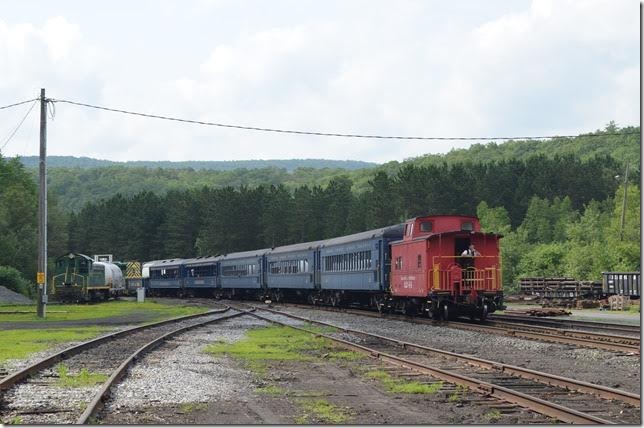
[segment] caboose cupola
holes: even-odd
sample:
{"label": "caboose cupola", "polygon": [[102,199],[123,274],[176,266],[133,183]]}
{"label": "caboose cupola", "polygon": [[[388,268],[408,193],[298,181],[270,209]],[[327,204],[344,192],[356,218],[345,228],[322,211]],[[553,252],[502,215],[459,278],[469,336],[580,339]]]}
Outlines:
{"label": "caboose cupola", "polygon": [[409,219],[405,224],[404,235],[403,241],[412,240],[421,237],[425,237],[429,235],[456,231],[479,232],[481,230],[479,221],[476,217],[470,216],[435,215],[433,216],[426,216]]}

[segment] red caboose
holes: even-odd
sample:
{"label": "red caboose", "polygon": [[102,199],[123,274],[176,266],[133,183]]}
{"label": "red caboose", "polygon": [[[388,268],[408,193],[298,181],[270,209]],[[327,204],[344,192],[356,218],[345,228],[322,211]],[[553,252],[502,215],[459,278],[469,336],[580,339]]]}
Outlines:
{"label": "red caboose", "polygon": [[[391,243],[392,259],[390,289],[393,306],[408,313],[427,312],[431,317],[447,319],[454,316],[467,315],[484,319],[488,314],[503,308],[501,265],[499,242],[501,235],[481,232],[480,224],[478,218],[469,216],[436,215],[411,219],[405,223],[403,240]],[[463,254],[473,244],[476,251],[474,255]]]}

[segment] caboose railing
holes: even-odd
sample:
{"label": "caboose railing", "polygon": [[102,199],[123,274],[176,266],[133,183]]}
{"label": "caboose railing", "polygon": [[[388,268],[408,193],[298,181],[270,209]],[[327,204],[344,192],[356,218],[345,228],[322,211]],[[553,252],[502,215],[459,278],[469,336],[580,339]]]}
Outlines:
{"label": "caboose railing", "polygon": [[[499,256],[434,256],[431,270],[427,280],[432,283],[428,284],[430,290],[448,291],[457,294],[469,293],[474,290],[479,291],[500,291],[502,288],[502,281],[500,261]],[[468,266],[464,267],[457,263],[459,259],[464,260],[472,260],[474,266]],[[476,268],[476,260],[485,260],[487,266]],[[446,261],[451,263],[446,266]]]}

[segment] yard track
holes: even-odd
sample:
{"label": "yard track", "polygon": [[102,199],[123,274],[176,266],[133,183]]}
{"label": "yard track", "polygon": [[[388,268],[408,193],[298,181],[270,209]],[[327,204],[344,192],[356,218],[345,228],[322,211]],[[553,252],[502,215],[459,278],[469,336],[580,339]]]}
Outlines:
{"label": "yard track", "polygon": [[[109,395],[110,388],[125,375],[129,366],[138,358],[172,337],[187,330],[239,316],[244,313],[236,312],[229,315],[230,307],[224,309],[209,311],[201,314],[189,315],[142,326],[135,327],[106,335],[68,348],[33,364],[0,380],[0,419],[6,423],[17,417],[24,423],[52,424],[65,423],[88,423]],[[94,386],[83,390],[74,396],[73,390],[79,388],[62,388],[56,385],[57,376],[53,370],[53,366],[63,361],[71,372],[78,372],[82,369],[86,369],[90,372],[108,375],[108,380],[98,388]]]}
{"label": "yard track", "polygon": [[[562,422],[588,424],[638,423],[640,419],[640,396],[632,393],[546,373],[432,348],[395,339],[350,329],[268,308],[256,307],[256,312],[252,315],[271,322],[296,328],[327,338],[342,347],[364,353],[376,359],[453,384],[460,385],[514,405],[537,412]],[[344,333],[341,339],[334,335],[317,333],[279,320],[275,316],[331,327]],[[506,408],[487,402],[490,406],[512,412],[512,406]],[[257,311],[266,311],[274,317],[260,316]]]}
{"label": "yard track", "polygon": [[617,352],[636,355],[640,355],[640,338],[631,335],[627,336],[576,330],[554,328],[537,326],[520,323],[508,323],[494,320],[481,323],[456,320],[457,321],[437,321],[419,317],[412,317],[399,314],[383,313],[357,308],[344,308],[285,303],[279,303],[280,306],[348,313],[364,316],[383,318],[422,324],[438,325],[465,330],[482,332],[551,343],[558,343],[590,348],[607,350]]}
{"label": "yard track", "polygon": [[632,335],[639,336],[641,333],[641,327],[637,325],[620,324],[601,322],[576,320],[560,318],[538,317],[521,316],[502,314],[493,314],[488,317],[488,321],[493,322],[499,321],[525,324],[563,329],[593,331],[625,336]]}

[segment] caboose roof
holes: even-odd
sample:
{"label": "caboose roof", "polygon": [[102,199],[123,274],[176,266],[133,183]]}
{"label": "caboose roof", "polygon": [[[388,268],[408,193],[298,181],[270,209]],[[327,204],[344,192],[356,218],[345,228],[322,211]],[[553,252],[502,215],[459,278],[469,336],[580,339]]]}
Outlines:
{"label": "caboose roof", "polygon": [[390,244],[397,245],[403,243],[423,241],[436,238],[436,239],[441,238],[446,236],[457,235],[464,235],[466,234],[472,236],[491,236],[500,238],[504,235],[490,232],[478,232],[470,231],[454,230],[452,231],[448,231],[428,234],[419,236],[412,239],[406,241],[402,240],[393,242]]}

